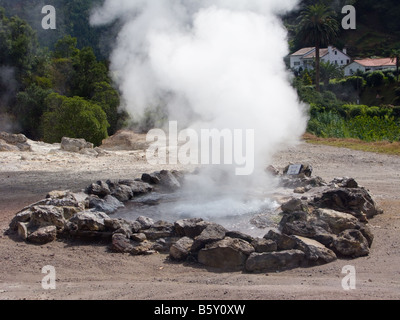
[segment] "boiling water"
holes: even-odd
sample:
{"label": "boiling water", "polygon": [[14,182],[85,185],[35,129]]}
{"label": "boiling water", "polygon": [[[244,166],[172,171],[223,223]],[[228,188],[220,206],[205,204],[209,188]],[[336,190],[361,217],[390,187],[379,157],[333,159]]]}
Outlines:
{"label": "boiling water", "polygon": [[220,194],[216,196],[203,196],[189,195],[182,192],[177,192],[172,194],[152,193],[135,199],[127,203],[124,208],[117,211],[113,216],[115,218],[121,218],[131,221],[135,220],[140,216],[145,216],[151,218],[156,221],[161,220],[172,222],[182,219],[195,218],[201,218],[207,221],[218,223],[222,225],[229,230],[240,231],[253,236],[263,237],[269,229],[276,227],[278,216],[276,210],[279,206],[277,202],[265,197],[254,196],[248,196],[244,198]]}

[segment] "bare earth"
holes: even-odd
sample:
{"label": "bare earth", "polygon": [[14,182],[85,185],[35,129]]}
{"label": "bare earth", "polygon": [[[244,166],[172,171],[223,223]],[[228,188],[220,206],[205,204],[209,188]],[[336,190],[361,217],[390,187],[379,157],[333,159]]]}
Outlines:
{"label": "bare earth", "polygon": [[[339,260],[323,266],[297,269],[278,273],[260,274],[249,274],[241,272],[223,273],[194,264],[181,264],[169,262],[166,255],[138,256],[125,255],[110,252],[106,244],[100,243],[64,242],[60,241],[40,246],[30,245],[4,233],[13,216],[25,206],[43,198],[50,190],[66,190],[79,191],[90,183],[102,179],[135,178],[143,173],[161,169],[149,166],[139,151],[114,151],[105,156],[97,158],[90,156],[57,151],[58,147],[35,143],[33,152],[0,152],[0,299],[119,299],[176,300],[235,299],[242,300],[293,299],[400,299],[400,157],[375,154],[324,146],[317,146],[303,143],[297,147],[275,155],[273,165],[281,169],[290,162],[307,162],[313,164],[314,174],[330,182],[334,177],[351,176],[368,189],[385,213],[369,221],[375,236],[370,256],[351,260]],[[56,290],[44,290],[40,284],[44,275],[40,272],[46,264],[56,267]],[[356,268],[356,290],[344,291],[341,284],[343,276],[342,267],[350,264]]]}

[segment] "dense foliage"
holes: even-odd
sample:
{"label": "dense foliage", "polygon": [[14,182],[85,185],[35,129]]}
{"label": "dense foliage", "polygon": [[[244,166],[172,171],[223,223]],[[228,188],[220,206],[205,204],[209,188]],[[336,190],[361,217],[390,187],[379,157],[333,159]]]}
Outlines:
{"label": "dense foliage", "polygon": [[[109,75],[107,62],[99,61],[91,45],[78,49],[78,38],[66,35],[56,41],[51,51],[40,45],[35,32],[28,22],[16,16],[9,16],[4,9],[0,7],[0,113],[2,117],[6,117],[9,122],[13,120],[14,128],[33,139],[43,139],[48,142],[59,142],[64,134],[73,137],[84,138],[98,145],[108,134],[112,134],[121,127],[127,116],[124,112],[118,110],[120,103],[119,93],[113,88]],[[54,95],[58,95],[59,104],[49,103],[54,100]]]}

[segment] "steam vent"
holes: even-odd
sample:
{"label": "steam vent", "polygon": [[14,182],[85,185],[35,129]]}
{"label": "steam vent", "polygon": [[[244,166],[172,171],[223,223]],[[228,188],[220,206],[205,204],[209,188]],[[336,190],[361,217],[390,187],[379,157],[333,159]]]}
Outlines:
{"label": "steam vent", "polygon": [[25,208],[12,219],[9,231],[31,244],[43,244],[55,241],[73,241],[77,240],[96,241],[103,240],[113,252],[129,253],[134,256],[158,253],[165,254],[166,259],[204,265],[212,270],[241,271],[252,273],[281,271],[295,268],[325,264],[338,259],[351,259],[368,255],[374,237],[368,225],[368,220],[381,213],[368,191],[351,178],[336,178],[327,184],[319,177],[313,177],[311,165],[290,165],[281,172],[270,166],[267,171],[275,175],[280,182],[280,186],[287,194],[278,206],[276,225],[268,229],[264,236],[258,237],[235,230],[229,230],[221,224],[192,217],[172,222],[154,219],[142,215],[132,220],[114,217],[117,211],[133,202],[156,206],[167,196],[171,196],[178,192],[185,182],[185,173],[162,170],[164,171],[143,174],[140,180],[98,181],[89,185],[83,192],[57,191],[49,192],[46,198]]}

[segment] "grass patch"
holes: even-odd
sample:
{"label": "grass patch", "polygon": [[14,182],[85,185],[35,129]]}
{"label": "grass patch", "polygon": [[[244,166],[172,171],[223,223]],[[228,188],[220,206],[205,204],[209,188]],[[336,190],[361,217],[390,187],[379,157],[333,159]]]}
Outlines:
{"label": "grass patch", "polygon": [[385,154],[394,155],[400,156],[400,142],[379,141],[375,142],[368,142],[357,139],[329,138],[321,138],[316,136],[309,133],[306,133],[302,138],[308,143],[319,145],[325,145],[350,149],[368,152],[373,152]]}

